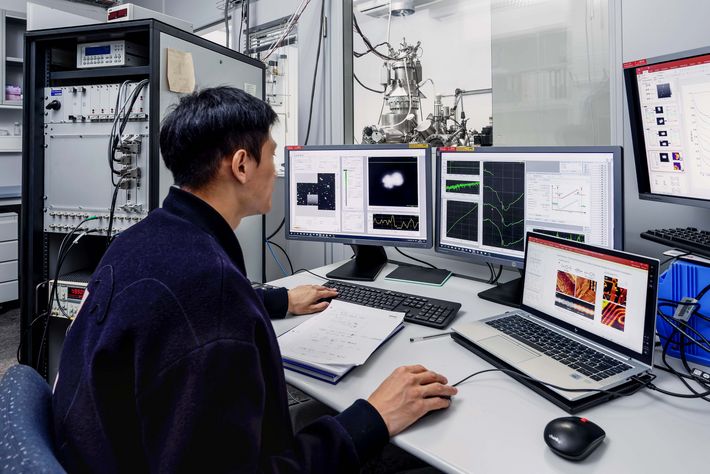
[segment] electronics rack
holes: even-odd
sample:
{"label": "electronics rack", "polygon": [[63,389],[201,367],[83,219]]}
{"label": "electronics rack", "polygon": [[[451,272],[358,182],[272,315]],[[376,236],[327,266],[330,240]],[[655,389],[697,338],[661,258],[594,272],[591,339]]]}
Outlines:
{"label": "electronics rack", "polygon": [[[108,212],[114,188],[109,178],[108,145],[112,122],[110,110],[103,114],[93,105],[115,101],[117,87],[125,81],[148,81],[124,132],[131,137],[139,136],[140,143],[119,166],[141,167],[133,185],[133,195],[121,187],[119,200],[125,199],[113,222],[115,231],[123,230],[144,218],[151,209],[159,208],[173,181],[160,156],[158,134],[162,118],[182,95],[170,91],[167,82],[167,48],[190,52],[193,56],[197,88],[230,84],[264,99],[265,67],[261,62],[156,20],[151,19],[34,31],[27,33],[25,43],[23,167],[20,260],[21,340],[20,359],[51,379],[55,372],[69,319],[57,317],[39,317],[48,311],[50,280],[54,278],[61,240],[87,215],[97,215],[100,219],[84,224],[94,232],[86,234],[74,246],[61,267],[60,276],[81,270],[91,272],[96,268],[106,248]],[[101,64],[86,68],[77,64],[77,47],[83,43],[123,43],[144,55],[123,65]],[[264,218],[257,216],[250,221],[240,238],[247,253],[261,253],[261,263],[249,269],[251,278],[262,277],[265,260],[264,237]],[[61,97],[61,108],[50,104]]]}

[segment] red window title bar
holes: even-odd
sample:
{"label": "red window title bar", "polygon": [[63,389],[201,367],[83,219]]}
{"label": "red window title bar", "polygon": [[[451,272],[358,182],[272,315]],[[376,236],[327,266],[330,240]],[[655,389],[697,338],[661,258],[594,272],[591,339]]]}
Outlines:
{"label": "red window title bar", "polygon": [[647,72],[651,73],[699,65],[710,63],[710,55],[702,55],[704,56],[699,56],[661,63],[644,67],[639,67],[636,71],[637,75],[639,75]]}
{"label": "red window title bar", "polygon": [[628,266],[645,270],[649,270],[649,265],[641,262],[593,251],[579,248],[569,245],[549,241],[531,236],[528,242],[544,245],[578,254],[584,255]]}

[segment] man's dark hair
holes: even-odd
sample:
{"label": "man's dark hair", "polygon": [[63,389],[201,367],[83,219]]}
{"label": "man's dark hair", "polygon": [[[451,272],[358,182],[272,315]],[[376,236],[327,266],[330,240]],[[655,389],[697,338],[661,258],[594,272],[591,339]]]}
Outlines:
{"label": "man's dark hair", "polygon": [[277,115],[267,103],[233,87],[217,87],[202,90],[181,98],[179,104],[163,120],[160,133],[160,148],[165,165],[172,172],[176,185],[194,188],[202,187],[214,178],[223,159],[231,156],[239,149],[244,149],[259,164],[262,147],[268,138],[271,126],[277,121]]}

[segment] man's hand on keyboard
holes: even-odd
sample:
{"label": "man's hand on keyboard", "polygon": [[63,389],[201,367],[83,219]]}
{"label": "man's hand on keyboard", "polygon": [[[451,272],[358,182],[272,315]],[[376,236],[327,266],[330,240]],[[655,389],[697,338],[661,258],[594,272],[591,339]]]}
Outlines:
{"label": "man's hand on keyboard", "polygon": [[337,291],[318,285],[303,285],[294,288],[288,291],[288,312],[295,315],[309,314],[322,311],[328,306],[328,301],[323,301],[319,302],[319,300],[327,299],[331,299],[337,296]]}
{"label": "man's hand on keyboard", "polygon": [[446,377],[431,371],[420,365],[398,367],[371,395],[367,401],[381,414],[391,436],[398,434],[430,411],[446,408],[451,404],[450,397],[457,393],[457,389],[448,385]]}

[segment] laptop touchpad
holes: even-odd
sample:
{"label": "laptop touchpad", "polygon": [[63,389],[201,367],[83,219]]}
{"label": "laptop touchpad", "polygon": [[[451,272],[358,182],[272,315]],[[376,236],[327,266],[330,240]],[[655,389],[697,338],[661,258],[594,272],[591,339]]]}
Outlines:
{"label": "laptop touchpad", "polygon": [[522,362],[539,356],[539,354],[527,349],[504,337],[500,336],[494,336],[476,342],[478,345],[503,359],[507,362],[516,363]]}

